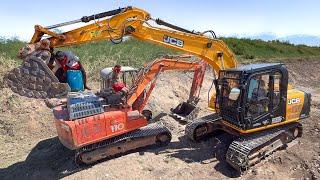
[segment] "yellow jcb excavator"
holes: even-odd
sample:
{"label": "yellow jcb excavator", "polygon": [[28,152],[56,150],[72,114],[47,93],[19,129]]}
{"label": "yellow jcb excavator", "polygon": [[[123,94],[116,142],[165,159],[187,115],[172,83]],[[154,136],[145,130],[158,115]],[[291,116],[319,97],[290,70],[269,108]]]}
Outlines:
{"label": "yellow jcb excavator", "polygon": [[[288,74],[286,66],[282,63],[254,64],[239,66],[235,56],[223,41],[216,38],[214,31],[197,32],[188,30],[171,24],[159,19],[153,19],[148,12],[134,7],[127,7],[89,16],[85,16],[80,19],[47,27],[36,26],[34,35],[30,43],[38,43],[44,34],[52,36],[48,39],[52,48],[79,44],[87,42],[102,40],[110,40],[115,43],[120,43],[124,36],[131,36],[138,39],[151,42],[195,55],[211,66],[218,75],[213,82],[217,92],[209,99],[208,108],[213,111],[210,115],[193,120],[186,125],[185,133],[191,139],[197,141],[205,137],[212,136],[222,133],[228,133],[232,138],[228,144],[225,159],[231,166],[240,171],[247,169],[275,151],[286,146],[296,138],[302,136],[302,125],[299,120],[309,117],[311,94],[293,88],[288,83]],[[88,22],[93,20],[94,23],[61,34],[53,32],[51,29],[80,22]],[[150,24],[151,20],[160,26],[155,27]],[[18,91],[25,87],[17,87]],[[11,88],[16,86],[11,82]],[[107,18],[100,21],[99,18]],[[36,87],[34,93],[38,92]],[[24,73],[17,70],[18,73]]]}

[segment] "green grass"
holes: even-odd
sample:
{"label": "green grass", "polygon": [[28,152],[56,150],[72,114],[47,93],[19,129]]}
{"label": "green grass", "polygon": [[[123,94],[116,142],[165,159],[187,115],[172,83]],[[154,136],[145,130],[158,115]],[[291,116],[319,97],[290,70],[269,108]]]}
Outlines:
{"label": "green grass", "polygon": [[[105,67],[112,66],[117,63],[125,65],[140,67],[146,62],[150,61],[163,54],[174,54],[179,52],[161,46],[133,39],[130,39],[119,44],[113,44],[108,41],[103,41],[79,45],[71,47],[62,48],[59,50],[70,50],[77,54],[85,65],[89,72],[95,74]],[[232,38],[222,38],[233,51],[236,55],[240,62],[248,62],[259,61],[267,59],[274,59],[279,60],[283,59],[320,57],[320,47],[310,47],[303,45],[293,45],[285,42],[273,41],[267,42],[259,40],[242,39]],[[0,55],[6,57],[12,61],[21,62],[17,60],[17,56],[18,50],[26,43],[15,39],[0,39]]]}
{"label": "green grass", "polygon": [[92,44],[81,45],[73,46],[75,47],[62,48],[62,50],[71,50],[80,57],[83,61],[87,62],[92,63],[96,61],[103,61],[109,64],[120,63],[125,65],[140,66],[144,64],[145,62],[150,61],[157,57],[158,57],[162,54],[171,54],[176,52],[172,50],[161,46],[160,46],[137,40],[128,40],[118,44],[113,44],[110,42],[106,41],[91,43]]}
{"label": "green grass", "polygon": [[[104,68],[109,66],[113,66],[116,64],[127,65],[137,67],[141,67],[147,62],[151,61],[160,56],[164,54],[175,54],[175,51],[164,47],[149,43],[136,40],[128,40],[118,44],[113,44],[108,41],[104,41],[96,42],[80,45],[69,47],[60,48],[55,50],[69,50],[73,52],[78,56],[88,72],[88,76],[95,80],[98,80],[100,70]],[[17,59],[17,55],[19,50],[25,43],[14,39],[12,40],[4,40],[0,41],[0,55],[18,63],[22,61]]]}
{"label": "green grass", "polygon": [[230,47],[240,60],[246,60],[250,59],[254,60],[269,59],[280,59],[301,58],[320,57],[320,47],[311,47],[303,45],[295,45],[285,42],[275,41],[271,41],[267,42],[260,40],[241,39],[233,38],[222,38],[227,44]]}
{"label": "green grass", "polygon": [[15,38],[9,39],[1,38],[0,36],[0,54],[4,54],[12,59],[16,59],[18,54],[19,49],[24,46],[25,42],[19,40]]}
{"label": "green grass", "polygon": [[113,66],[116,64],[126,65],[136,67],[141,67],[147,62],[151,61],[160,56],[164,54],[172,54],[177,53],[170,49],[160,46],[136,40],[128,40],[118,44],[113,44],[107,41],[103,41],[82,45],[78,45],[73,47],[63,48],[59,50],[69,50],[75,53],[80,59],[92,79],[97,80],[100,70],[106,67]]}

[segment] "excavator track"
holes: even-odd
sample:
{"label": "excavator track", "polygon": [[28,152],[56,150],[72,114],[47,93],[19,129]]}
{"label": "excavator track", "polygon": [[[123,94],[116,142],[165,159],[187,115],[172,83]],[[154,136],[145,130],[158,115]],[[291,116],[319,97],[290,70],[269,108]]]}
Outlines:
{"label": "excavator track", "polygon": [[118,136],[100,142],[85,146],[77,150],[75,156],[75,162],[80,165],[83,164],[93,164],[98,161],[104,159],[109,159],[133,150],[144,147],[152,145],[166,146],[170,143],[172,136],[170,132],[166,127],[162,125],[157,123],[153,123],[134,131]]}
{"label": "excavator track", "polygon": [[212,132],[209,127],[209,124],[221,120],[221,117],[217,114],[211,114],[206,116],[205,116],[189,122],[186,126],[185,129],[185,133],[187,137],[194,141],[197,141],[205,137],[211,133]]}
{"label": "excavator track", "polygon": [[22,96],[25,96],[31,98],[44,99],[48,98],[61,97],[66,95],[70,90],[69,84],[64,83],[60,83],[59,81],[48,67],[43,60],[39,58],[34,56],[30,56],[25,59],[22,65],[12,70],[6,75],[4,79],[6,83],[13,92],[17,93]]}
{"label": "excavator track", "polygon": [[198,141],[212,134],[217,135],[215,132],[218,132],[219,129],[225,131],[229,136],[230,142],[226,145],[229,146],[226,151],[225,158],[228,163],[229,164],[238,171],[241,172],[246,171],[250,167],[256,164],[266,157],[274,152],[279,149],[287,147],[291,141],[298,137],[302,137],[302,125],[299,123],[294,123],[287,125],[268,130],[250,135],[244,136],[239,137],[240,134],[238,134],[229,128],[227,129],[221,128],[225,126],[220,123],[222,119],[216,114],[212,114],[195,120],[187,124],[185,129],[185,133],[191,140]]}
{"label": "excavator track", "polygon": [[260,133],[255,134],[244,137],[239,138],[233,141],[230,145],[227,151],[226,156],[226,161],[235,169],[240,172],[246,171],[250,167],[256,164],[266,157],[274,152],[279,149],[287,147],[289,143],[298,137],[301,137],[302,133],[302,127],[300,123],[295,123],[289,125],[269,130],[266,130]]}

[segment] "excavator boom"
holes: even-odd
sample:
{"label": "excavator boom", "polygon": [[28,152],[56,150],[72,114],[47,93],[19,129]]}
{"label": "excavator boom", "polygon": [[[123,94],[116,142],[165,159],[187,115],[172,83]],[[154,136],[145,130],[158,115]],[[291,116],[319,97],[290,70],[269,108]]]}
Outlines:
{"label": "excavator boom", "polygon": [[[143,41],[147,41],[190,54],[195,55],[203,60],[217,72],[222,69],[227,69],[236,67],[237,63],[235,56],[222,40],[217,39],[213,31],[206,31],[202,33],[197,33],[171,24],[159,19],[153,19],[148,12],[134,7],[128,7],[122,8],[89,16],[85,16],[79,19],[46,27],[35,25],[35,32],[29,44],[36,46],[45,34],[52,36],[48,40],[52,49],[59,47],[70,46],[90,42],[102,40],[109,40],[115,43],[120,43],[124,36],[130,36],[139,39]],[[7,83],[11,89],[21,95],[36,98],[40,98],[64,96],[70,89],[67,84],[59,83],[52,73],[38,57],[34,57],[31,52],[21,54],[26,54],[25,61],[23,65],[13,71],[6,77]],[[87,23],[94,20],[94,23],[62,33],[55,33],[52,29],[80,22]],[[52,77],[50,81],[44,83],[43,78],[29,72],[41,72],[41,76]],[[16,77],[27,77],[27,79],[34,79],[30,86],[23,80]],[[152,22],[158,24],[159,28],[150,25]],[[211,33],[212,37],[205,35],[207,33]]]}
{"label": "excavator boom", "polygon": [[[205,67],[204,63],[200,62],[193,62],[177,60],[167,59],[159,59],[154,61],[153,61],[146,65],[140,72],[137,80],[134,87],[130,89],[130,91],[128,94],[128,104],[133,104],[136,100],[151,82],[155,82],[157,79],[157,77],[161,72],[171,70],[193,70],[196,72],[200,71],[204,73]],[[195,94],[195,90],[191,90],[189,100]],[[201,86],[201,84],[198,85]]]}
{"label": "excavator boom", "polygon": [[[170,59],[161,59],[163,58],[153,61],[148,64],[139,72],[138,77],[134,85],[130,90],[128,94],[128,99],[127,103],[133,106],[133,109],[137,109],[141,112],[143,111],[146,104],[152,91],[156,84],[157,79],[161,72],[172,70],[176,71],[179,70],[190,70],[194,71],[193,79],[188,100],[185,102],[180,103],[177,107],[171,109],[171,115],[176,119],[182,121],[186,121],[190,118],[195,118],[198,114],[199,110],[196,106],[199,100],[200,91],[204,77],[205,72],[206,68],[206,64],[202,61],[198,61],[194,62]],[[189,58],[192,56],[178,56],[181,58]]]}
{"label": "excavator boom", "polygon": [[[51,43],[51,47],[59,47],[75,45],[93,41],[106,40],[110,40],[116,43],[122,41],[123,36],[131,36],[144,41],[148,41],[154,43],[170,48],[192,54],[197,56],[213,67],[217,71],[225,69],[233,68],[237,66],[237,61],[233,53],[222,40],[217,39],[212,31],[206,31],[202,33],[196,33],[168,23],[159,19],[156,20],[152,18],[148,12],[134,7],[127,7],[95,15],[82,17],[81,19],[69,22],[51,26],[45,28],[38,25],[35,26],[35,33],[30,43],[35,43],[39,41],[44,34],[52,35],[49,39]],[[91,20],[95,20],[95,22],[91,24],[60,34],[53,32],[48,28],[54,28],[79,22],[88,22]],[[153,22],[161,26],[159,27],[155,27],[150,24]],[[205,33],[211,33],[212,37],[206,36]],[[109,18],[99,21],[99,18],[107,17]]]}

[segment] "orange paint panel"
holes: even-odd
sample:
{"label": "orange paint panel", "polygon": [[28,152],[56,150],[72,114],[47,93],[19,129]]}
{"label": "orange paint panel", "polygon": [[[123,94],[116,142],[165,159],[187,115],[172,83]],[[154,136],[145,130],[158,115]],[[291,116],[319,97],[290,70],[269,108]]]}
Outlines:
{"label": "orange paint panel", "polygon": [[131,120],[127,121],[127,130],[129,130],[129,131],[137,129],[147,125],[148,123],[146,119],[142,117],[140,118],[135,120]]}
{"label": "orange paint panel", "polygon": [[126,124],[126,113],[121,111],[114,111],[110,112],[104,113],[105,115],[105,119],[106,123],[105,128],[108,135],[108,136],[112,136],[124,133],[126,130],[127,129]]}
{"label": "orange paint panel", "polygon": [[55,123],[58,136],[61,143],[65,146],[70,149],[76,149],[76,142],[73,140],[76,140],[76,134],[72,132],[72,128],[70,127],[75,127],[71,124],[73,123],[66,123],[66,121],[60,120],[55,120]]}
{"label": "orange paint panel", "polygon": [[132,131],[147,125],[148,123],[146,119],[141,116],[141,118],[130,120],[127,119],[127,111],[130,111],[132,109],[125,109],[109,111],[105,112],[101,114],[95,115],[88,117],[75,120],[74,121],[66,119],[67,115],[67,110],[62,110],[61,106],[54,109],[55,119],[55,123],[59,139],[63,145],[72,150],[94,143],[119,135]]}

